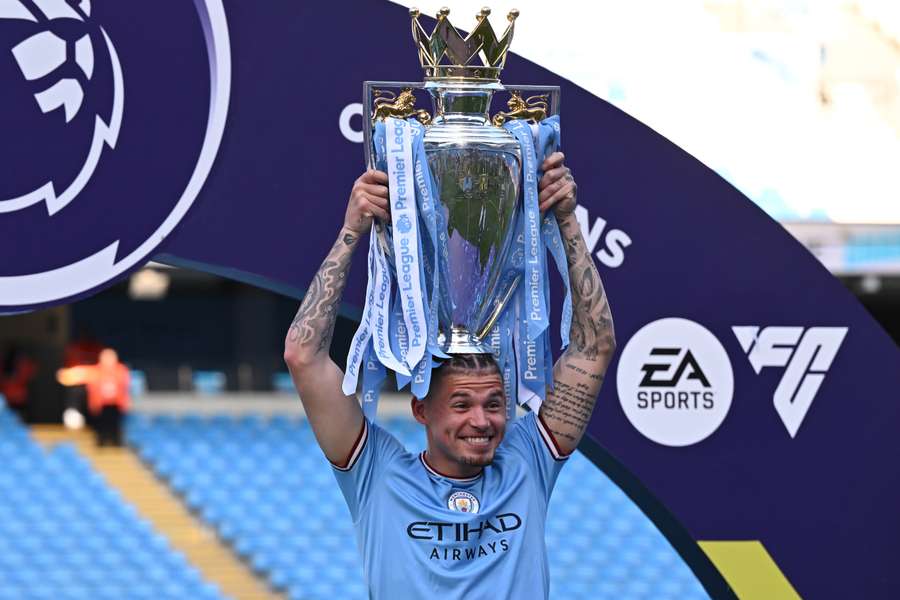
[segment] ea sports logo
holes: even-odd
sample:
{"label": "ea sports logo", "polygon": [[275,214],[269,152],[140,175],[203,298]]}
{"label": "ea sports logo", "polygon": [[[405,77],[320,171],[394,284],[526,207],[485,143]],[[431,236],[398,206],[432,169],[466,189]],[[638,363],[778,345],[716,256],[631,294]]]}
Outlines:
{"label": "ea sports logo", "polygon": [[645,325],[627,343],[620,358],[617,374],[617,388],[621,406],[631,424],[648,439],[666,446],[686,446],[700,442],[717,430],[727,415],[731,405],[734,385],[732,368],[725,349],[715,336],[704,327],[692,321],[679,318],[665,318]]}
{"label": "ea sports logo", "polygon": [[[4,108],[0,113],[0,128],[4,133],[2,143],[16,146],[4,152],[5,167],[17,176],[0,179],[0,213],[20,210],[44,201],[48,215],[53,215],[75,199],[92,177],[106,147],[113,148],[118,137],[124,106],[124,80],[116,49],[106,31],[92,19],[90,0],[73,1],[53,0],[8,0],[0,4],[0,73],[5,84]],[[24,138],[38,143],[21,144]]]}

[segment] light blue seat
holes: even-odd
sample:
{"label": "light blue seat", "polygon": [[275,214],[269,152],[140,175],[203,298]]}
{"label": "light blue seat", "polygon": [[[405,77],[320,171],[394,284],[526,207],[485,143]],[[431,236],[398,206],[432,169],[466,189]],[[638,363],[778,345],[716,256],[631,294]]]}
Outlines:
{"label": "light blue seat", "polygon": [[282,372],[277,372],[272,375],[271,380],[271,384],[274,391],[285,393],[295,393],[295,388],[290,373],[286,371]]}
{"label": "light blue seat", "polygon": [[219,371],[195,371],[192,377],[192,381],[195,392],[208,395],[221,394],[226,389],[226,377],[224,373]]}
{"label": "light blue seat", "polygon": [[[167,543],[159,543],[160,536],[99,476],[71,445],[58,445],[48,453],[32,441],[23,426],[0,407],[0,571],[0,598],[71,600],[165,597],[157,593],[160,582],[176,581],[182,598],[222,598],[190,570],[183,558],[172,552]],[[162,570],[157,583],[150,582],[151,565]],[[137,590],[151,590],[142,596]]]}

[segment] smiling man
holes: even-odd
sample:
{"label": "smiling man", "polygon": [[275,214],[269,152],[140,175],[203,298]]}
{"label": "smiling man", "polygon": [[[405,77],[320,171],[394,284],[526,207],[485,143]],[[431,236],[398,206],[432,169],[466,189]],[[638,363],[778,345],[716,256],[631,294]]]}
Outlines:
{"label": "smiling man", "polygon": [[540,209],[555,211],[566,248],[573,303],[571,343],[554,367],[554,385],[537,414],[531,413],[507,425],[506,399],[500,371],[490,355],[454,355],[434,371],[428,397],[412,400],[412,415],[426,428],[427,449],[419,455],[410,454],[391,434],[365,419],[357,399],[341,393],[342,372],[329,358],[328,350],[353,251],[359,239],[369,230],[374,216],[389,221],[387,175],[369,170],[355,182],[339,238],[320,268],[288,332],[284,355],[320,447],[332,465],[354,521],[370,598],[402,599],[409,598],[548,598],[549,578],[544,532],[548,502],[561,467],[583,436],[615,347],[611,313],[601,281],[573,213],[576,205],[576,185],[559,152],[552,155],[541,166]]}

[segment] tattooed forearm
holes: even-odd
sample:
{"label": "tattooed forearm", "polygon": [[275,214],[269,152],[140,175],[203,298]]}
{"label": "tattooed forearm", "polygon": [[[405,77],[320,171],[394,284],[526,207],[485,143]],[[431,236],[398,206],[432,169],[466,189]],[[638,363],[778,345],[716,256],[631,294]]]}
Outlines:
{"label": "tattooed forearm", "polygon": [[559,398],[560,401],[549,401],[542,408],[542,416],[558,441],[564,439],[577,444],[591,417],[596,399],[596,391],[592,390],[590,385],[579,383],[571,384],[563,382],[557,382],[553,394],[554,398]]}
{"label": "tattooed forearm", "polygon": [[583,239],[577,220],[572,214],[560,221],[560,228],[565,244],[573,302],[573,316],[570,334],[570,351],[588,360],[595,361],[603,354],[611,354],[614,344],[614,334],[612,318],[606,295],[596,267]]}
{"label": "tattooed forearm", "polygon": [[540,414],[562,450],[569,453],[575,450],[590,420],[615,344],[612,318],[606,295],[596,267],[583,239],[577,220],[571,214],[560,220],[560,228],[565,244],[573,302],[573,313],[569,346],[554,368],[554,386],[541,406]]}
{"label": "tattooed forearm", "polygon": [[287,344],[312,357],[329,350],[332,337],[339,304],[347,280],[353,249],[357,242],[357,236],[349,231],[343,230],[336,242],[318,270],[288,331]]}
{"label": "tattooed forearm", "polygon": [[570,451],[576,447],[591,417],[599,389],[603,381],[603,375],[585,370],[570,362],[562,361],[558,368],[554,383],[554,388],[541,407],[541,416],[559,444]]}

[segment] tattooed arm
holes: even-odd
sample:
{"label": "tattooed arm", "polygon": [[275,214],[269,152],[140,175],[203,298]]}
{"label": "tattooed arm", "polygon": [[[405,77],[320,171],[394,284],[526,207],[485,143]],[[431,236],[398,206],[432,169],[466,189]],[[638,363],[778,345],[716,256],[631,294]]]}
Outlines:
{"label": "tattooed arm", "polygon": [[369,231],[374,216],[389,221],[387,177],[383,172],[368,171],[357,180],[353,187],[343,226],[334,245],[317,272],[286,335],[284,357],[317,440],[327,458],[334,464],[344,465],[362,428],[363,414],[355,396],[345,396],[341,389],[343,373],[330,358],[329,353],[337,313],[348,276],[352,254],[360,238]]}
{"label": "tattooed arm", "polygon": [[582,236],[580,227],[574,215],[577,187],[569,170],[563,164],[563,154],[554,152],[543,164],[545,174],[541,181],[540,205],[542,211],[553,207],[556,213],[566,252],[573,303],[573,316],[570,334],[570,345],[554,366],[554,390],[548,393],[539,413],[565,455],[575,450],[588,424],[608,366],[615,349],[613,322],[607,298],[595,264]]}

